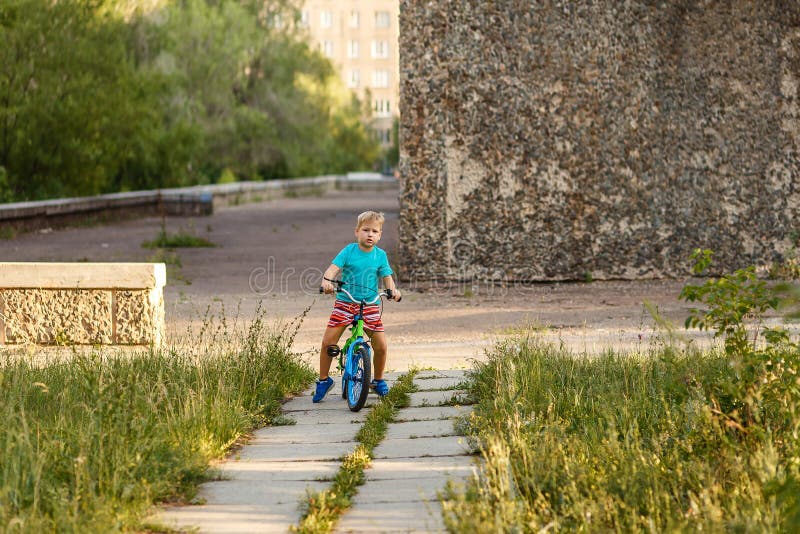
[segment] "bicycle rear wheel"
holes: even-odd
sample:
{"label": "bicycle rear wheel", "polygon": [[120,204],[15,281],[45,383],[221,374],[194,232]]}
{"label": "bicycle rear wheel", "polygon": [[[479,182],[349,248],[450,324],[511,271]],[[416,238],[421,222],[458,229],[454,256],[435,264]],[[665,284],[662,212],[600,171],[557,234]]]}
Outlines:
{"label": "bicycle rear wheel", "polygon": [[369,346],[365,344],[361,344],[354,350],[350,359],[350,378],[347,382],[347,398],[348,406],[351,411],[357,412],[363,407],[366,402],[369,390],[369,383],[371,379],[371,352]]}

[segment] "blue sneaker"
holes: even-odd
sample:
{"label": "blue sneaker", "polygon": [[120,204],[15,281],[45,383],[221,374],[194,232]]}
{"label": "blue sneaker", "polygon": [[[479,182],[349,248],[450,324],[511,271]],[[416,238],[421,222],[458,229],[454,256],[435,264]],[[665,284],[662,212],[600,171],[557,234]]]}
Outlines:
{"label": "blue sneaker", "polygon": [[373,379],[370,383],[370,388],[374,390],[379,397],[384,397],[389,393],[389,388],[385,380],[381,379]]}
{"label": "blue sneaker", "polygon": [[314,403],[318,403],[322,401],[327,394],[332,388],[334,384],[334,382],[332,378],[329,377],[324,380],[317,380],[316,385],[316,391],[312,399]]}

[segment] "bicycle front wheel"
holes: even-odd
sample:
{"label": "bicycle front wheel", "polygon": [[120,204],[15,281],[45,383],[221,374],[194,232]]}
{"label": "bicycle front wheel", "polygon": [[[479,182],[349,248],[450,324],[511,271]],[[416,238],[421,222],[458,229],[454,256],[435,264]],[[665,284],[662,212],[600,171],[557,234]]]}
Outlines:
{"label": "bicycle front wheel", "polygon": [[366,402],[369,390],[369,385],[371,378],[371,352],[368,345],[362,344],[357,347],[353,352],[350,361],[350,378],[347,382],[347,401],[350,410],[356,412],[360,410]]}

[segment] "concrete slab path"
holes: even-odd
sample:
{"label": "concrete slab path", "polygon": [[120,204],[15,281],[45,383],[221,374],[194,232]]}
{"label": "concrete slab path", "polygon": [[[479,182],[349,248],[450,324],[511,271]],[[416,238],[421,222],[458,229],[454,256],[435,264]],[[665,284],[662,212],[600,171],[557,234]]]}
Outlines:
{"label": "concrete slab path", "polygon": [[[326,489],[339,468],[341,459],[356,447],[354,438],[375,400],[372,396],[367,406],[356,414],[348,410],[337,385],[322,404],[311,403],[312,389],[283,405],[283,415],[295,421],[293,425],[260,429],[247,444],[219,466],[220,480],[202,484],[198,496],[205,504],[164,508],[155,519],[164,525],[181,531],[196,530],[202,533],[253,533],[286,532],[300,520],[300,503],[309,490],[320,491]],[[439,532],[444,530],[438,495],[449,480],[461,481],[473,473],[473,457],[464,437],[458,436],[453,424],[454,419],[469,412],[469,406],[439,406],[451,402],[466,380],[464,371],[426,371],[418,374],[414,382],[420,391],[411,395],[411,406],[400,411],[397,421],[389,426],[386,438],[375,450],[372,465],[365,473],[367,480],[338,524],[337,532]],[[386,375],[390,381],[397,379],[397,372]]]}
{"label": "concrete slab path", "polygon": [[453,425],[455,418],[467,414],[470,407],[456,406],[437,406],[452,401],[453,393],[459,393],[465,379],[465,371],[427,371],[418,374],[413,381],[419,391],[411,395],[411,406],[400,411],[397,421],[389,426],[386,438],[374,451],[374,458],[370,468],[365,471],[366,482],[354,498],[351,506],[338,523],[336,533],[384,532],[445,532],[438,496],[449,480],[461,483],[474,472],[474,456],[464,437],[458,435]]}

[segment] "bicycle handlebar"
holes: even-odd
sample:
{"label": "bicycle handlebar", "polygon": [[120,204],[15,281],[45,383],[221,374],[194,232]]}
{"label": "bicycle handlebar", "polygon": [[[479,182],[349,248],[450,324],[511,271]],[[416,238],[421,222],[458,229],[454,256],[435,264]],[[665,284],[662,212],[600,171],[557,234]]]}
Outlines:
{"label": "bicycle handlebar", "polygon": [[[344,288],[345,282],[339,280],[335,280],[326,278],[324,279],[328,281],[337,284],[338,290],[344,293],[350,298],[352,302],[357,303],[361,300],[356,299],[351,293]],[[393,293],[391,289],[385,289],[385,292],[379,292],[374,299],[368,302],[364,300],[365,304],[372,304],[378,302],[382,296],[386,295],[385,296],[392,300],[393,296]],[[322,287],[319,288],[319,293],[325,293]],[[399,302],[402,300],[402,297],[396,301]]]}

